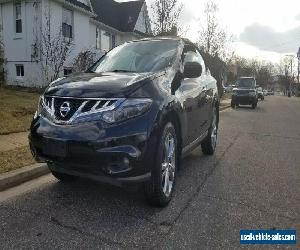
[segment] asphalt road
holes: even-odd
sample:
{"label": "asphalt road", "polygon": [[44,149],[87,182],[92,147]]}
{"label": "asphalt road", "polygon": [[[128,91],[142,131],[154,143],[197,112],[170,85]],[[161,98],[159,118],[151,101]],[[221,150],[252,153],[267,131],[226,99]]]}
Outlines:
{"label": "asphalt road", "polygon": [[[21,248],[82,248],[156,248],[225,249],[242,248],[239,244],[239,229],[285,229],[296,228],[300,233],[300,99],[273,96],[258,104],[258,109],[241,108],[234,110],[229,109],[221,113],[219,140],[216,156],[211,157],[203,156],[199,148],[193,154],[183,160],[183,167],[178,176],[175,197],[166,209],[155,209],[148,206],[145,202],[142,194],[135,190],[126,190],[81,180],[69,186],[59,183],[49,175],[18,187],[1,193],[0,202],[0,249]],[[263,245],[263,249],[276,247]]]}

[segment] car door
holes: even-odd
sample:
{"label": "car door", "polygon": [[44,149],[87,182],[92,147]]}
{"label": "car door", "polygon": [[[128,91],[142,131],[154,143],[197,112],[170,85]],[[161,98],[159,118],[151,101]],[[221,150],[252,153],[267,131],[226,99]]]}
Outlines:
{"label": "car door", "polygon": [[205,80],[206,86],[206,108],[205,106],[206,114],[206,123],[204,126],[204,130],[206,130],[210,127],[213,114],[214,100],[217,87],[217,83],[216,79],[212,76],[208,68],[206,68],[206,76]]}
{"label": "car door", "polygon": [[[203,131],[203,127],[205,122],[205,115],[204,117],[206,99],[205,98],[205,74],[205,69],[201,76],[197,78],[185,78],[183,79],[180,87],[176,93],[177,98],[178,97],[182,104],[186,119],[187,129],[187,144],[191,143],[198,139]],[[196,48],[189,46],[184,49],[183,64],[190,62],[199,62],[199,59]]]}
{"label": "car door", "polygon": [[211,75],[209,70],[206,66],[204,61],[199,51],[196,51],[197,56],[197,60],[202,66],[202,70],[203,68],[202,74],[199,80],[200,81],[199,83],[201,87],[202,91],[201,96],[202,94],[203,101],[202,106],[198,111],[198,116],[201,116],[202,121],[202,125],[199,129],[198,133],[201,134],[205,132],[206,132],[210,125],[210,121],[212,113],[212,106],[214,91],[214,86],[216,82],[214,78]]}

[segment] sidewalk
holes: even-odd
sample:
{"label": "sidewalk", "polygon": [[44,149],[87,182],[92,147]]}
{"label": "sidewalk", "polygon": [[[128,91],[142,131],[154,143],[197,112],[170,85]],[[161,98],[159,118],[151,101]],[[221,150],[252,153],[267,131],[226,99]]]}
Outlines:
{"label": "sidewalk", "polygon": [[229,106],[230,108],[231,103],[231,99],[223,99],[222,101],[221,99],[220,107],[220,111],[221,111],[228,108]]}
{"label": "sidewalk", "polygon": [[16,148],[23,147],[28,145],[28,132],[21,132],[19,133],[14,133],[6,135],[0,135],[0,152],[4,152],[16,149]]}
{"label": "sidewalk", "polygon": [[32,165],[35,161],[32,156],[29,146],[28,139],[28,132],[22,132],[20,133],[13,133],[6,135],[0,135],[0,174],[24,167],[25,166]]}
{"label": "sidewalk", "polygon": [[29,148],[28,137],[28,132],[22,132],[18,133],[13,133],[6,135],[0,135],[0,192],[7,189],[49,173],[49,169],[48,169],[46,164],[35,164],[35,161],[32,156]]}

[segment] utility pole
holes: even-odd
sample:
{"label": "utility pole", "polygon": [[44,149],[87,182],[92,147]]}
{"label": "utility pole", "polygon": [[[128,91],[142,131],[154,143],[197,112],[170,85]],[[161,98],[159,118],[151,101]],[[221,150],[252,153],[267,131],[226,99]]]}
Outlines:
{"label": "utility pole", "polygon": [[298,62],[298,70],[297,79],[296,92],[296,96],[299,97],[300,95],[300,46],[297,54]]}
{"label": "utility pole", "polygon": [[300,46],[297,54],[298,62],[298,85],[299,83],[300,78],[299,80],[300,74]]}
{"label": "utility pole", "polygon": [[293,64],[293,63],[295,56],[293,55],[286,55],[287,58],[289,58],[289,64],[291,72],[291,76],[289,84],[289,88],[288,95],[290,98],[292,94],[292,83],[294,80]]}

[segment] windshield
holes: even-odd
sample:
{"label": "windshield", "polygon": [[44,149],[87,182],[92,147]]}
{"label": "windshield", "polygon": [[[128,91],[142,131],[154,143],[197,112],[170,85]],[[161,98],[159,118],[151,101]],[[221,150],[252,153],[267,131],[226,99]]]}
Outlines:
{"label": "windshield", "polygon": [[255,80],[252,78],[240,78],[237,82],[237,86],[241,88],[251,88],[255,87]]}
{"label": "windshield", "polygon": [[155,40],[151,41],[145,41],[126,43],[112,50],[107,54],[99,60],[99,61],[91,70],[96,73],[109,72],[153,72],[160,71],[172,65],[176,57],[179,41],[171,40]]}

